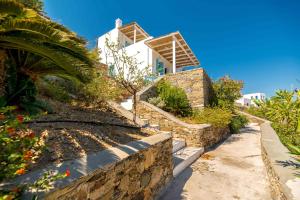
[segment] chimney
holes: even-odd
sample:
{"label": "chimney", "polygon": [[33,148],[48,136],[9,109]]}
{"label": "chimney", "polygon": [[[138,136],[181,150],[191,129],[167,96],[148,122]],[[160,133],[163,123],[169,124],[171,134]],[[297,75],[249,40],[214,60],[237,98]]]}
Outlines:
{"label": "chimney", "polygon": [[122,20],[119,18],[118,17],[115,21],[115,28],[118,28],[122,26]]}

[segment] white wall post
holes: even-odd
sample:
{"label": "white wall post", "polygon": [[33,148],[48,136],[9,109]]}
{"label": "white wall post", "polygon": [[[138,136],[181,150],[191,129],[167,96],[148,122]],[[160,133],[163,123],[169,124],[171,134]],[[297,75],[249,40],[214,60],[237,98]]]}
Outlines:
{"label": "white wall post", "polygon": [[176,72],[176,43],[175,39],[176,39],[173,35],[172,48],[173,52],[172,56],[173,62],[172,61],[173,67],[173,74],[177,73]]}
{"label": "white wall post", "polygon": [[136,43],[136,26],[134,24],[134,43]]}

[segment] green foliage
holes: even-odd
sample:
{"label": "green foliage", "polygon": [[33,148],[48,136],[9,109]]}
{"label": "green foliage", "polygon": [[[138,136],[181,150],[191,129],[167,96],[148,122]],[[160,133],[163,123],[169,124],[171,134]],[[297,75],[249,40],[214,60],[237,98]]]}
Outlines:
{"label": "green foliage", "polygon": [[248,123],[248,119],[243,115],[236,115],[232,117],[229,125],[231,133],[236,134],[234,133],[238,133],[241,128],[246,127],[244,126]]}
{"label": "green foliage", "polygon": [[[69,80],[76,84],[86,81],[85,73],[87,68],[93,66],[93,60],[89,57],[89,53],[85,46],[86,42],[75,34],[63,26],[52,21],[43,15],[42,10],[42,1],[38,0],[2,0],[0,3],[0,47],[1,55],[5,62],[0,62],[1,71],[0,77],[7,73],[6,83],[0,82],[1,85],[6,84],[6,95],[0,99],[1,106],[10,105],[17,105],[23,108],[28,107],[28,110],[37,110],[41,108],[41,102],[36,101],[35,96],[37,95],[36,82],[38,80],[42,81],[44,77],[49,75]],[[37,109],[32,108],[36,105]],[[0,94],[4,94],[1,90]],[[13,91],[16,94],[12,95]]]}
{"label": "green foliage", "polygon": [[162,97],[157,96],[159,97],[153,97],[148,99],[148,102],[162,109],[166,106],[165,103],[161,98]]}
{"label": "green foliage", "polygon": [[45,79],[47,80],[39,81],[37,82],[37,86],[39,89],[39,93],[44,96],[49,97],[55,100],[66,103],[71,101],[71,97],[70,94],[65,86],[66,86],[66,82],[64,80],[62,84],[61,83],[59,80],[58,82],[54,80],[50,79]]}
{"label": "green foliage", "polygon": [[215,98],[212,102],[213,106],[217,106],[228,109],[233,110],[235,101],[241,97],[241,91],[243,87],[243,81],[233,80],[228,76],[224,76],[218,80],[213,82],[213,87]]}
{"label": "green foliage", "polygon": [[227,127],[230,123],[232,116],[231,112],[228,110],[217,107],[212,107],[210,108],[205,108],[200,110],[196,110],[194,111],[192,116],[187,118],[184,118],[184,120],[190,123],[199,124],[204,124],[202,123],[209,124],[210,124],[216,127],[222,128]]}
{"label": "green foliage", "polygon": [[295,154],[299,154],[300,142],[300,91],[294,91],[280,90],[276,92],[276,95],[264,101],[256,101],[257,108],[250,108],[246,111],[252,114],[269,120],[273,122],[272,125],[274,129],[278,135],[281,141],[291,152]]}
{"label": "green foliage", "polygon": [[16,108],[14,107],[7,107],[0,109],[0,144],[1,148],[0,155],[0,182],[4,179],[11,178],[17,175],[20,175],[25,173],[26,168],[40,148],[38,144],[38,138],[34,136],[34,133],[26,131],[26,127],[23,123],[25,117],[21,115],[15,115],[11,112]]}
{"label": "green foliage", "polygon": [[7,67],[7,71],[6,76],[7,74],[6,83],[6,95],[3,97],[1,97],[2,101],[2,105],[0,105],[0,107],[2,107],[8,105],[17,105],[22,109],[33,115],[37,114],[42,111],[46,111],[51,112],[51,108],[45,103],[36,99],[37,91],[36,86],[29,76],[24,75],[17,72],[16,65],[12,63]]}
{"label": "green foliage", "polygon": [[92,102],[99,102],[109,100],[115,100],[119,97],[120,97],[124,90],[123,88],[119,87],[115,81],[109,77],[107,76],[107,72],[104,70],[100,68],[95,68],[97,69],[91,70],[90,76],[90,80],[84,87],[84,96],[87,101]]}
{"label": "green foliage", "polygon": [[186,94],[184,90],[180,88],[171,85],[168,81],[162,81],[158,83],[157,88],[158,96],[163,100],[165,104],[163,108],[163,109],[176,115],[178,115],[184,117],[188,116],[192,114],[192,109],[190,105]]}
{"label": "green foliage", "polygon": [[37,11],[40,12],[44,11],[43,10],[43,2],[40,0],[16,0],[21,3],[27,7]]}
{"label": "green foliage", "polygon": [[[15,112],[16,108],[12,106],[0,108],[0,149],[1,147],[0,156],[0,181],[10,179],[24,174],[27,172],[27,168],[32,164],[41,152],[44,145],[40,138],[36,137],[34,133],[28,130],[24,122],[30,120],[30,116],[24,116]],[[41,177],[32,184],[26,184],[20,185],[10,191],[0,190],[0,199],[11,199],[20,198],[23,190],[35,190],[36,193],[40,190],[47,190],[51,189],[54,181],[64,178],[70,175],[70,171],[68,169],[65,173],[55,173],[50,171],[46,171]]]}
{"label": "green foliage", "polygon": [[261,118],[265,118],[265,111],[262,107],[252,106],[248,107],[250,108],[245,108],[245,111],[248,113]]}

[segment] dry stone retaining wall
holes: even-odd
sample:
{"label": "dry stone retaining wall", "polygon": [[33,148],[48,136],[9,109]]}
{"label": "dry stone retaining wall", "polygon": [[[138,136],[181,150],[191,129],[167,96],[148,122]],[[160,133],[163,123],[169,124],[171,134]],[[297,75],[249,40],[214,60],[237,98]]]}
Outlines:
{"label": "dry stone retaining wall", "polygon": [[183,89],[187,95],[188,99],[190,103],[193,108],[201,108],[205,106],[209,105],[210,101],[213,96],[212,84],[210,79],[202,67],[197,69],[187,71],[179,72],[175,74],[168,74],[155,80],[153,84],[145,88],[145,89],[138,93],[138,99],[144,101],[148,101],[149,98],[157,96],[156,88],[156,84],[161,80],[165,80],[169,81],[173,85]]}
{"label": "dry stone retaining wall", "polygon": [[[121,146],[120,148],[110,149],[106,151],[115,151],[115,157],[123,158],[117,162],[108,164],[101,168],[96,170],[94,173],[82,178],[63,189],[50,194],[46,199],[152,199],[171,181],[173,168],[172,159],[172,142],[171,135],[167,133],[149,137],[140,141],[134,142],[126,146]],[[135,149],[140,149],[136,153]],[[101,161],[101,157],[99,157],[99,161]]]}
{"label": "dry stone retaining wall", "polygon": [[[7,187],[12,187],[16,185],[28,182],[33,182],[46,171],[50,170],[63,173],[69,168],[71,176],[56,182],[54,186],[55,190],[45,193],[41,192],[39,195],[41,199],[66,200],[66,199],[79,200],[87,199],[91,200],[102,199],[116,199],[120,200],[143,199],[147,200],[156,198],[168,183],[173,179],[172,135],[166,132],[162,133],[151,136],[138,141],[131,142],[126,145],[121,145],[93,154],[88,155],[79,159],[63,162],[60,166],[53,165],[24,175],[19,177],[12,182],[6,183]],[[32,199],[32,193],[29,192],[22,198],[27,199]]]}
{"label": "dry stone retaining wall", "polygon": [[213,127],[208,124],[189,124],[182,121],[170,114],[151,104],[144,101],[139,101],[137,105],[137,112],[140,118],[144,118],[149,120],[150,124],[158,124],[161,130],[166,131],[170,131],[174,138],[179,138],[185,140],[188,146],[203,147],[208,147],[213,145],[219,142],[229,134],[229,128],[219,128]]}

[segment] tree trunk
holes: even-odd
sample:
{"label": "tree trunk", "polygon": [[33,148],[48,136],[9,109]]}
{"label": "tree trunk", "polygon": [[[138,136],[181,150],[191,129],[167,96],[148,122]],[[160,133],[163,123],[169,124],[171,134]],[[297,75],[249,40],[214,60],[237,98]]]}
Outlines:
{"label": "tree trunk", "polygon": [[5,51],[0,49],[0,97],[4,96],[5,94],[5,68],[4,62],[6,57],[6,55]]}
{"label": "tree trunk", "polygon": [[133,98],[133,121],[136,125],[136,93],[138,92],[134,91]]}

